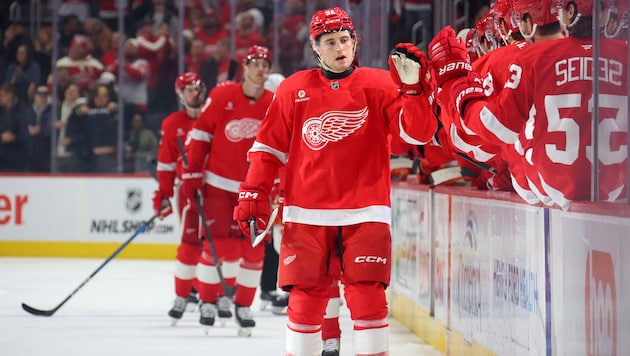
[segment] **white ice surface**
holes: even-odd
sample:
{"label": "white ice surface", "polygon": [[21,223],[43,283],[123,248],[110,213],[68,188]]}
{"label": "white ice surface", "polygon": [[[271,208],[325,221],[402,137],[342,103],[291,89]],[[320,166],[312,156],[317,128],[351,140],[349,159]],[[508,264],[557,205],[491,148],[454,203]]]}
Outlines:
{"label": "white ice surface", "polygon": [[[32,316],[20,308],[23,302],[37,309],[53,309],[103,263],[104,259],[10,258],[0,258],[0,355],[13,356],[110,356],[115,355],[128,356],[259,355],[284,355],[284,339],[286,316],[276,316],[267,311],[259,311],[258,295],[252,308],[257,325],[250,338],[238,337],[236,323],[232,320],[223,327],[215,325],[206,336],[198,322],[198,312],[187,312],[174,328],[167,314],[174,297],[172,276],[173,262],[117,259],[111,261],[51,317]],[[436,356],[440,353],[428,346],[391,318],[390,356]],[[347,309],[342,307],[341,318],[342,338],[341,355],[352,355],[352,325]]]}

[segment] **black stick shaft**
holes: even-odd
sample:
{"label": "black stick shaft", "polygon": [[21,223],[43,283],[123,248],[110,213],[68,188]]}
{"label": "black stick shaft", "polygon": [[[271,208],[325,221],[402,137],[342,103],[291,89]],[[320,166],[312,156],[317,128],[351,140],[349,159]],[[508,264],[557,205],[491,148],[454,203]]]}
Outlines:
{"label": "black stick shaft", "polygon": [[[213,257],[220,280],[222,286],[226,295],[230,297],[234,295],[235,289],[228,287],[227,283],[223,275],[220,260],[216,251],[209,229],[207,222],[207,219],[203,210],[202,199],[201,195],[198,191],[195,195],[198,213],[202,221],[203,226],[205,235],[210,247],[211,253]],[[180,153],[184,167],[188,167],[188,162],[186,153],[181,138],[177,138],[177,143]]]}
{"label": "black stick shaft", "polygon": [[86,284],[98,273],[112,260],[128,245],[150,225],[157,216],[153,216],[139,227],[132,236],[121,245],[93,272],[59,304],[55,308],[48,310],[43,310],[32,307],[22,302],[22,308],[31,314],[39,316],[51,316],[69,300]]}

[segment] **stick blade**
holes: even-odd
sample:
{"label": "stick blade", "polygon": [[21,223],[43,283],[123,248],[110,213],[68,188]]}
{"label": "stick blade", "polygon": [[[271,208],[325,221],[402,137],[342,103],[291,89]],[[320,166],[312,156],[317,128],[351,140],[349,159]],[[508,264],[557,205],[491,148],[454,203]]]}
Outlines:
{"label": "stick blade", "polygon": [[24,303],[22,303],[22,309],[29,313],[33,315],[40,316],[44,316],[48,317],[53,315],[56,311],[56,309],[48,310],[42,310],[34,308]]}

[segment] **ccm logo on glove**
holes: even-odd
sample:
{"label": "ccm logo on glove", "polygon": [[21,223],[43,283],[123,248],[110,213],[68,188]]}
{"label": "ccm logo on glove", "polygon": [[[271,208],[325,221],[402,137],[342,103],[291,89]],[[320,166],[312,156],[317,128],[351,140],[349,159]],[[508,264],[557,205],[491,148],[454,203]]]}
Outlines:
{"label": "ccm logo on glove", "polygon": [[239,199],[258,199],[258,192],[252,192],[244,191],[239,193]]}
{"label": "ccm logo on glove", "polygon": [[354,261],[356,263],[378,263],[387,264],[387,258],[382,257],[378,256],[357,256]]}
{"label": "ccm logo on glove", "polygon": [[451,71],[464,69],[468,71],[472,70],[470,63],[466,62],[452,62],[454,63],[449,63],[443,67],[439,69],[439,74],[440,76],[446,73]]}

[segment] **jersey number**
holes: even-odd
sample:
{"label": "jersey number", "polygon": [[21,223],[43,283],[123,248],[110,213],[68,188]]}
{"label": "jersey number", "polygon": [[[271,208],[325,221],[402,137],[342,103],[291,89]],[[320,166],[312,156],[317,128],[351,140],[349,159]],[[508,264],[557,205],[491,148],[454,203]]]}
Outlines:
{"label": "jersey number", "polygon": [[[547,132],[564,132],[566,139],[565,144],[546,144],[545,149],[548,157],[553,162],[569,165],[573,164],[579,157],[580,141],[580,127],[574,118],[560,116],[560,109],[567,108],[577,108],[581,107],[582,94],[551,95],[545,96],[545,110],[548,122]],[[627,109],[627,96],[600,94],[600,107],[616,110],[615,117],[601,117],[598,124],[598,141],[600,145],[598,153],[599,159],[603,164],[609,165],[623,162],[627,157],[627,145],[621,145],[614,151],[609,143],[613,133],[627,133],[626,117]],[[586,148],[587,157],[592,163],[593,147],[589,144]],[[593,110],[592,97],[588,103],[588,110],[591,114]]]}

